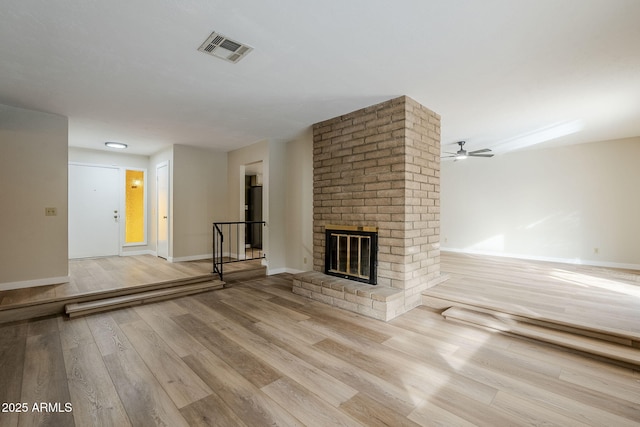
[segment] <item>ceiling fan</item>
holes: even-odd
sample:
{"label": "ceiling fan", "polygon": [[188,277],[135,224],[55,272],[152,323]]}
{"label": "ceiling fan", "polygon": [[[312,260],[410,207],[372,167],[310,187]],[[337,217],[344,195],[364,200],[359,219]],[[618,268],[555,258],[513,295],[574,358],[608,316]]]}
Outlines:
{"label": "ceiling fan", "polygon": [[456,153],[444,152],[451,155],[447,156],[443,156],[442,158],[455,158],[455,160],[462,160],[468,157],[493,157],[495,154],[486,154],[491,152],[491,149],[486,149],[488,148],[468,152],[462,147],[465,145],[465,141],[460,141],[456,143],[461,147]]}

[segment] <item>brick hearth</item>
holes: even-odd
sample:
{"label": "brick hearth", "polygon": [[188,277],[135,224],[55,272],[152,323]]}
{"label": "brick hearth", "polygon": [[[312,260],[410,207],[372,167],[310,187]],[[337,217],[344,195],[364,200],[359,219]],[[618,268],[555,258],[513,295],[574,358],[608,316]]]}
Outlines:
{"label": "brick hearth", "polygon": [[[300,274],[294,278],[293,292],[349,310],[383,320],[389,320],[419,305],[422,291],[440,282],[439,220],[440,210],[439,196],[440,182],[440,116],[408,97],[404,96],[313,125],[314,145],[314,271]],[[379,235],[378,272],[378,285],[373,286],[324,275],[325,225],[336,225],[377,227]]]}

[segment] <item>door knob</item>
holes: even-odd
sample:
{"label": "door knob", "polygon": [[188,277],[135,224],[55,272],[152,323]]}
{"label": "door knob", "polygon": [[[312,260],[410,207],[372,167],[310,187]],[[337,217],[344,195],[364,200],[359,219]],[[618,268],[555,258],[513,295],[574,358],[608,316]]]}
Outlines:
{"label": "door knob", "polygon": [[163,219],[167,219],[168,217],[167,216],[163,216]]}

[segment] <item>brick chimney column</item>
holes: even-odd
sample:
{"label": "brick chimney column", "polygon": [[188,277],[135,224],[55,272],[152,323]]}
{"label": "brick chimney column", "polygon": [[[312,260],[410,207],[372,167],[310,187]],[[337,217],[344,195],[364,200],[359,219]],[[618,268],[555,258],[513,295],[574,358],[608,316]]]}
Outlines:
{"label": "brick chimney column", "polygon": [[325,225],[377,226],[379,231],[378,285],[404,291],[403,301],[397,315],[420,304],[422,291],[440,276],[440,116],[408,97],[403,96],[313,125],[314,149],[314,270],[322,272],[324,268]]}

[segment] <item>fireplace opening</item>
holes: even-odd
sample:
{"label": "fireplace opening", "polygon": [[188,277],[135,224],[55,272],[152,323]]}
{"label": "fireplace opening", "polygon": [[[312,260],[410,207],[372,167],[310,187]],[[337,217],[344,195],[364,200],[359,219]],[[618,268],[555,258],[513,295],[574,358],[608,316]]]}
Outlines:
{"label": "fireplace opening", "polygon": [[325,231],[326,236],[325,257],[325,274],[376,285],[377,281],[377,276],[376,272],[378,247],[377,240],[378,235],[376,227],[338,226],[326,226]]}

